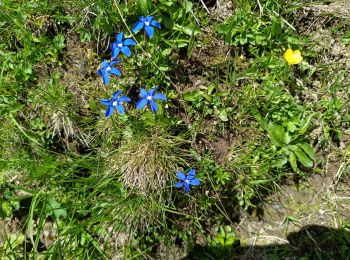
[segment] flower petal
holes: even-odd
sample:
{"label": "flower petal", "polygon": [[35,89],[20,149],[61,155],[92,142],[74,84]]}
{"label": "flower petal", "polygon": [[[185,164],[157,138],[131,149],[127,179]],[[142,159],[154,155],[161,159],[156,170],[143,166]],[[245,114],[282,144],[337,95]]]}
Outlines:
{"label": "flower petal", "polygon": [[165,97],[166,96],[160,93],[157,93],[153,95],[153,98],[156,99],[163,100],[164,101],[168,99]]}
{"label": "flower petal", "polygon": [[107,118],[111,116],[114,110],[113,106],[109,106],[106,111],[105,116],[106,118],[107,116]]}
{"label": "flower petal", "polygon": [[121,96],[118,100],[118,102],[130,102],[131,100],[129,97],[125,96]]}
{"label": "flower petal", "polygon": [[153,20],[154,16],[146,16],[145,18],[145,22],[149,22],[149,23]]}
{"label": "flower petal", "polygon": [[148,94],[146,90],[142,88],[141,87],[139,96],[143,98],[144,97],[148,96]]}
{"label": "flower petal", "polygon": [[104,71],[102,71],[102,75],[104,84],[107,85],[109,84],[110,77],[108,72]]}
{"label": "flower petal", "polygon": [[194,177],[195,175],[196,177],[196,173],[195,169],[190,169],[188,173],[188,176]]}
{"label": "flower petal", "polygon": [[112,48],[112,59],[116,58],[119,54],[120,50],[118,47],[114,47],[116,48]]}
{"label": "flower petal", "polygon": [[119,43],[120,42],[124,39],[123,38],[124,33],[122,32],[121,32],[116,35],[116,39]]}
{"label": "flower petal", "polygon": [[103,99],[101,100],[100,101],[101,104],[109,106],[111,102],[110,101],[110,100]]}
{"label": "flower petal", "polygon": [[153,88],[148,91],[149,96],[150,95],[153,96],[153,93],[159,88],[157,86]]}
{"label": "flower petal", "polygon": [[121,91],[118,91],[114,92],[114,93],[112,97],[112,100],[115,101],[119,98],[118,97],[121,93]]}
{"label": "flower petal", "polygon": [[131,46],[135,46],[136,44],[137,43],[133,40],[131,39],[127,39],[124,41],[124,45]]}
{"label": "flower petal", "polygon": [[105,59],[100,65],[101,68],[105,68],[105,67],[109,66],[109,64]]}
{"label": "flower petal", "polygon": [[179,171],[176,173],[178,179],[182,181],[185,181],[186,180],[186,176],[183,172]]}
{"label": "flower petal", "polygon": [[151,23],[151,25],[158,28],[159,29],[161,29],[161,27],[160,23],[156,20],[152,20]]}
{"label": "flower petal", "polygon": [[110,71],[110,73],[115,74],[113,75],[121,76],[121,73],[119,69],[112,67]]}
{"label": "flower petal", "polygon": [[199,179],[195,178],[191,180],[190,179],[189,183],[194,186],[196,186],[200,184],[201,183]]}
{"label": "flower petal", "polygon": [[184,192],[187,193],[188,193],[190,186],[188,183],[185,183],[185,188]]}
{"label": "flower petal", "polygon": [[121,115],[124,115],[125,114],[124,107],[120,104],[119,103],[116,107],[118,111]]}
{"label": "flower petal", "polygon": [[173,185],[177,188],[182,188],[184,186],[184,182],[178,182]]}
{"label": "flower petal", "polygon": [[152,26],[145,26],[145,28],[146,34],[150,37],[148,38],[153,38],[154,32],[154,30]]}
{"label": "flower petal", "polygon": [[128,57],[130,57],[131,53],[130,49],[128,48],[130,47],[124,46],[123,46],[121,50],[121,52],[127,56]]}
{"label": "flower petal", "polygon": [[152,100],[150,100],[149,103],[150,103],[151,111],[154,113],[156,113],[158,109],[158,104]]}
{"label": "flower petal", "polygon": [[[133,27],[132,32],[135,33],[141,30],[144,26],[144,22],[140,21],[139,21],[135,23]],[[141,21],[141,18],[140,19]]]}
{"label": "flower petal", "polygon": [[147,105],[148,101],[146,97],[141,99],[137,102],[136,107],[136,109],[141,109],[145,107]]}

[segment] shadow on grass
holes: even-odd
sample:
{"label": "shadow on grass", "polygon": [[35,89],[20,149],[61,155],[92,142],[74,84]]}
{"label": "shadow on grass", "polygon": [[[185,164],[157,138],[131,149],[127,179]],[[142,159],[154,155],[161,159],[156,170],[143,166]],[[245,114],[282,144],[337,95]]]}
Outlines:
{"label": "shadow on grass", "polygon": [[340,228],[342,229],[334,229],[323,226],[315,225],[311,225],[303,228],[297,232],[290,233],[287,237],[289,243],[283,244],[274,244],[263,246],[254,245],[250,246],[241,246],[238,240],[236,244],[229,246],[206,246],[206,247],[195,245],[189,254],[185,259],[287,259],[350,259],[350,229]]}

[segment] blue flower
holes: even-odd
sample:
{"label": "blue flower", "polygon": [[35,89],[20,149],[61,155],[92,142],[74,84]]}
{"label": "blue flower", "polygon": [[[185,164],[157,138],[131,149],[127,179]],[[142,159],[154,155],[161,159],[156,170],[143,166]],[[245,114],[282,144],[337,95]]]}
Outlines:
{"label": "blue flower", "polygon": [[158,109],[158,105],[154,100],[158,99],[159,100],[163,100],[163,101],[167,100],[165,96],[166,95],[164,95],[160,93],[154,93],[158,88],[158,86],[147,91],[144,89],[142,89],[141,88],[139,96],[142,98],[137,102],[136,106],[136,110],[137,108],[138,110],[143,108],[147,105],[149,105],[153,113],[156,113]]}
{"label": "blue flower", "polygon": [[121,91],[117,91],[113,94],[112,99],[108,100],[107,100],[104,99],[99,101],[104,105],[108,106],[105,115],[105,117],[110,117],[115,109],[117,109],[119,113],[123,115],[125,114],[123,105],[121,104],[124,102],[130,102],[131,100],[129,97],[125,96],[119,96],[121,93]]}
{"label": "blue flower", "polygon": [[149,37],[152,38],[154,34],[154,28],[152,27],[158,27],[156,28],[161,29],[161,27],[158,21],[153,19],[155,17],[151,16],[145,16],[147,17],[140,16],[139,21],[134,24],[132,32],[134,33],[139,31],[144,28],[144,29]]}
{"label": "blue flower", "polygon": [[111,44],[112,54],[112,59],[116,58],[119,54],[121,52],[127,56],[128,57],[130,57],[131,53],[131,52],[128,46],[135,46],[136,44],[137,43],[133,40],[129,38],[123,40],[123,37],[124,33],[122,32],[116,35],[116,42],[114,42]]}
{"label": "blue flower", "polygon": [[190,185],[195,186],[199,185],[200,184],[200,180],[199,179],[194,176],[196,176],[195,169],[191,169],[186,176],[183,172],[179,171],[176,174],[180,182],[175,183],[175,187],[178,188],[180,188],[185,187],[184,192],[186,193],[189,191],[190,187]]}
{"label": "blue flower", "polygon": [[121,74],[120,70],[111,66],[122,61],[118,60],[114,60],[110,62],[107,62],[105,59],[100,65],[98,71],[99,75],[102,76],[104,84],[107,85],[109,84],[110,76],[110,74],[115,74],[113,75],[121,76]]}

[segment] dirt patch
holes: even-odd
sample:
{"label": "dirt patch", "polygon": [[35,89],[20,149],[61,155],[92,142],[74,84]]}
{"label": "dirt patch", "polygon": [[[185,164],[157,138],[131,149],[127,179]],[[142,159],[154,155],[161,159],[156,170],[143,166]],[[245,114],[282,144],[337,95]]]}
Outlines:
{"label": "dirt patch", "polygon": [[190,58],[184,53],[178,57],[173,57],[179,60],[178,64],[179,66],[177,73],[176,78],[181,80],[177,84],[179,89],[183,92],[189,91],[197,89],[201,86],[208,86],[212,81],[213,75],[217,74],[218,71],[225,71],[228,63],[233,61],[231,54],[231,48],[225,44],[223,40],[215,39],[208,33],[205,35],[201,35],[199,41],[203,41],[208,44],[205,46],[195,46],[192,51]]}
{"label": "dirt patch", "polygon": [[328,4],[316,5],[312,5],[305,7],[295,13],[296,18],[295,23],[299,32],[310,37],[312,42],[317,43],[313,47],[316,52],[323,54],[322,60],[317,62],[321,64],[343,64],[346,66],[350,66],[350,48],[342,43],[342,39],[346,31],[350,29],[350,6],[348,0],[339,0]]}
{"label": "dirt patch", "polygon": [[[283,186],[279,192],[267,198],[267,202],[262,207],[255,215],[250,215],[243,213],[242,220],[236,227],[239,236],[245,244],[253,246],[259,246],[275,244],[288,244],[288,234],[299,231],[303,227],[311,225],[319,225],[331,228],[338,229],[346,219],[350,219],[350,193],[346,188],[345,184],[336,185],[337,176],[344,165],[340,162],[333,162],[328,162],[323,173],[312,176],[307,182],[301,184],[299,189],[295,186]],[[253,257],[256,252],[251,249],[250,253]]]}
{"label": "dirt patch", "polygon": [[204,142],[209,149],[213,151],[214,155],[214,159],[222,165],[224,164],[226,160],[231,146],[229,141],[223,138],[219,138],[217,141],[213,142],[208,142],[208,140],[205,140]]}
{"label": "dirt patch", "polygon": [[215,6],[212,8],[211,13],[213,17],[220,21],[223,21],[230,17],[233,13],[234,9],[233,1],[221,0],[217,0]]}

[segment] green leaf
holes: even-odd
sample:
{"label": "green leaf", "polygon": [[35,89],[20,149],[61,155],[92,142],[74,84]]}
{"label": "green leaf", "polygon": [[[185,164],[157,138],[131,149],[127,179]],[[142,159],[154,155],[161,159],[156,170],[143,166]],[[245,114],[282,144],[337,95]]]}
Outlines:
{"label": "green leaf", "polygon": [[171,53],[171,48],[167,48],[162,51],[162,55],[167,56]]}
{"label": "green leaf", "polygon": [[169,67],[167,66],[161,66],[160,64],[159,69],[159,70],[164,71],[168,71],[169,69]]}
{"label": "green leaf", "polygon": [[190,101],[192,102],[196,100],[196,99],[200,94],[196,91],[188,91],[190,92],[186,92],[184,95],[184,100],[186,101]]}
{"label": "green leaf", "polygon": [[0,208],[0,218],[4,218],[11,217],[13,212],[13,211],[12,207],[10,203],[6,201],[2,202],[0,202],[1,207]]}
{"label": "green leaf", "polygon": [[279,159],[274,162],[272,166],[278,168],[282,168],[288,161],[287,157],[283,157]]}
{"label": "green leaf", "polygon": [[286,129],[282,126],[275,124],[271,123],[267,124],[266,120],[265,120],[257,110],[258,109],[252,109],[252,112],[258,122],[263,129],[268,132],[268,134],[273,144],[280,146],[282,146],[286,144],[289,144],[291,140],[291,137]]}
{"label": "green leaf", "polygon": [[191,24],[186,26],[177,24],[174,24],[173,29],[184,33],[188,35],[189,36],[195,35],[201,32],[200,31],[196,26],[195,26]]}
{"label": "green leaf", "polygon": [[176,38],[178,39],[171,40],[167,42],[170,46],[174,47],[174,45],[178,48],[182,48],[188,45],[189,41],[186,37],[186,39],[184,38]]}
{"label": "green leaf", "polygon": [[53,45],[55,49],[59,50],[63,49],[65,45],[64,43],[65,39],[63,35],[56,35],[53,41]]}
{"label": "green leaf", "polygon": [[219,244],[224,246],[225,244],[225,239],[222,237],[218,237],[216,238],[215,238]]}
{"label": "green leaf", "polygon": [[258,108],[253,108],[251,111],[254,116],[255,117],[257,121],[260,125],[265,131],[268,131],[268,125],[264,118],[262,118],[262,117],[258,110],[256,109]]}
{"label": "green leaf", "polygon": [[282,146],[289,143],[291,139],[288,133],[285,128],[281,126],[276,124],[270,123],[268,126],[268,131],[267,129],[268,134],[271,139],[272,142],[277,145]]}
{"label": "green leaf", "polygon": [[213,101],[212,100],[212,96],[208,95],[207,93],[201,92],[201,95],[209,102]]}
{"label": "green leaf", "polygon": [[347,31],[344,36],[342,40],[342,43],[345,45],[349,45],[350,43],[350,31]]}
{"label": "green leaf", "polygon": [[242,45],[246,44],[247,42],[247,38],[243,37],[239,39],[239,43]]}
{"label": "green leaf", "polygon": [[271,34],[274,36],[276,36],[282,33],[281,25],[280,21],[274,21],[271,26]]}
{"label": "green leaf", "polygon": [[218,116],[220,119],[221,120],[225,122],[228,121],[227,112],[227,111],[228,110],[224,109],[220,111],[219,110]]}
{"label": "green leaf", "polygon": [[212,93],[215,89],[217,86],[215,83],[211,83],[208,87],[207,93],[209,94],[213,94]]}
{"label": "green leaf", "polygon": [[264,42],[265,38],[266,37],[259,35],[257,35],[255,38],[255,40],[257,44],[261,44],[263,40]]}
{"label": "green leaf", "polygon": [[298,168],[295,154],[291,151],[289,153],[289,161],[293,170],[297,173],[299,173],[299,169]]}
{"label": "green leaf", "polygon": [[233,245],[236,239],[235,237],[231,237],[227,238],[227,239],[225,243],[226,247],[227,246]]}
{"label": "green leaf", "polygon": [[193,4],[191,1],[186,0],[182,2],[183,7],[185,8],[185,12],[188,13],[192,10]]}
{"label": "green leaf", "polygon": [[306,167],[311,168],[313,166],[313,162],[308,156],[300,147],[295,145],[288,146],[293,152],[296,156],[299,162],[305,166]]}
{"label": "green leaf", "polygon": [[57,220],[61,217],[66,217],[67,215],[67,214],[66,210],[61,207],[60,203],[59,203],[54,199],[52,197],[48,197],[45,204],[45,208],[46,216],[51,216],[55,218]]}
{"label": "green leaf", "polygon": [[314,160],[315,154],[315,153],[311,145],[307,143],[301,143],[303,144],[298,144],[298,145],[308,156],[311,160]]}
{"label": "green leaf", "polygon": [[26,222],[26,235],[28,236],[34,246],[34,211],[35,209],[40,196],[40,193],[37,193],[32,199],[29,211]]}
{"label": "green leaf", "polygon": [[298,131],[299,134],[304,134],[308,130],[310,123],[312,119],[316,114],[317,113],[313,113],[311,114],[305,119],[303,119],[300,125],[300,129]]}

